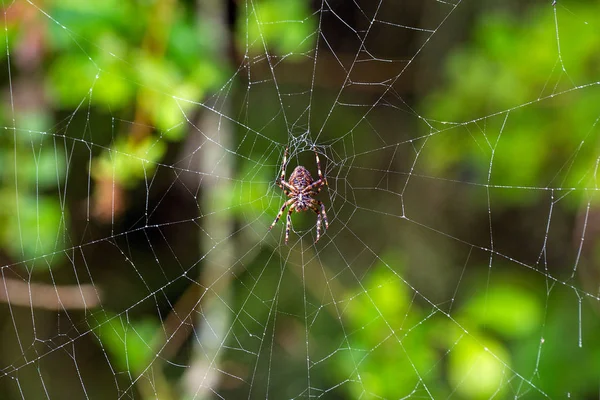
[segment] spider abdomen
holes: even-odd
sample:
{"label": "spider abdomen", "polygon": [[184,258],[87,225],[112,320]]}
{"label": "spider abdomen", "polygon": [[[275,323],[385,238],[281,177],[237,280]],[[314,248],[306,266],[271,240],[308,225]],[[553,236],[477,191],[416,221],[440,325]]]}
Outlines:
{"label": "spider abdomen", "polygon": [[305,167],[301,166],[297,166],[293,171],[289,179],[289,183],[299,191],[301,191],[312,183],[313,183],[313,179],[309,171]]}

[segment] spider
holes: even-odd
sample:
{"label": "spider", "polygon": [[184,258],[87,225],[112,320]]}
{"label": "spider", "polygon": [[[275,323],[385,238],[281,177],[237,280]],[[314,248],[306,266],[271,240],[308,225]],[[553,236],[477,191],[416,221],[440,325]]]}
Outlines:
{"label": "spider", "polygon": [[309,209],[313,210],[317,215],[317,223],[316,227],[317,233],[315,244],[320,239],[321,233],[321,225],[323,220],[327,230],[329,226],[324,204],[320,201],[312,198],[319,193],[323,186],[328,185],[326,179],[322,174],[319,156],[315,150],[315,153],[319,179],[314,181],[309,171],[304,166],[297,166],[293,171],[288,181],[285,180],[285,171],[288,152],[288,148],[286,148],[282,165],[281,174],[277,182],[278,185],[290,199],[283,204],[277,216],[269,229],[272,229],[278,221],[287,207],[289,206],[286,225],[285,241],[286,245],[288,242],[291,223],[291,215],[294,211],[299,212],[306,211]]}

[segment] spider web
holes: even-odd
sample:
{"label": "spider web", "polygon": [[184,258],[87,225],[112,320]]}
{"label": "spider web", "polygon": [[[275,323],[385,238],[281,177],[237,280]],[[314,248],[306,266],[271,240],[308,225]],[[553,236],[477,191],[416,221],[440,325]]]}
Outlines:
{"label": "spider web", "polygon": [[[215,63],[228,61],[228,39],[238,47],[230,70],[193,65],[200,77],[217,75],[218,87],[198,89],[164,77],[173,72],[122,50],[112,35],[95,36],[78,25],[76,19],[87,12],[83,2],[3,2],[5,34],[2,197],[4,205],[2,251],[0,387],[1,398],[295,398],[554,398],[598,396],[600,343],[597,339],[599,284],[595,268],[597,139],[597,73],[583,70],[598,59],[581,55],[598,40],[597,23],[581,4],[543,2],[494,10],[465,2],[330,1],[289,3],[306,10],[291,14],[277,2],[247,0],[237,5],[239,33],[229,39],[224,6],[214,2],[198,5]],[[285,245],[285,221],[268,230],[286,197],[276,183],[288,147],[287,177],[300,164],[316,176],[315,150],[329,184],[318,197],[326,206],[330,226],[316,244],[315,214],[293,213],[289,244]],[[38,73],[46,68],[33,47],[22,46],[24,31],[34,36],[29,45],[49,41],[56,54],[70,47],[78,57],[51,67],[55,74],[80,68],[49,89]],[[137,93],[126,98],[139,107],[135,110],[109,103],[131,85]],[[481,57],[491,39],[508,44],[487,58]],[[148,104],[155,104],[155,120],[138,113]],[[83,94],[67,101],[60,94],[75,87]],[[496,36],[485,36],[485,27],[497,27]],[[468,21],[475,34],[456,28]],[[512,43],[514,31],[529,39]]]}

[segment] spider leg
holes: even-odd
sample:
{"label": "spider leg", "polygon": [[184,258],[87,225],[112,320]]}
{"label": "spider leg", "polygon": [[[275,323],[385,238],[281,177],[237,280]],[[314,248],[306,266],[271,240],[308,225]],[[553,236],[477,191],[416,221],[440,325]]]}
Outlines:
{"label": "spider leg", "polygon": [[325,228],[328,229],[329,227],[329,225],[326,213],[324,204],[320,201],[319,200],[315,200],[318,205],[319,205],[321,213],[322,214],[325,225]]}
{"label": "spider leg", "polygon": [[315,191],[314,194],[318,194],[323,186],[327,185],[328,184],[321,179],[318,180],[305,187],[302,191],[302,193],[306,193],[308,192]]}
{"label": "spider leg", "polygon": [[285,168],[287,160],[288,152],[288,148],[286,147],[282,164],[280,177],[279,178],[276,183],[283,190],[287,197],[288,195],[289,197],[289,193],[286,189],[286,188],[291,191],[292,189],[291,185],[285,181]]}
{"label": "spider leg", "polygon": [[284,154],[284,155],[281,172],[280,179],[283,182],[285,182],[285,169],[288,153],[288,147],[286,147]]}
{"label": "spider leg", "polygon": [[326,178],[324,177],[321,169],[320,160],[317,152],[315,151],[316,160],[317,164],[318,172],[319,179],[313,182],[302,190],[302,193],[306,193],[314,191],[314,194],[318,194],[321,190],[323,186],[327,186],[328,184]]}
{"label": "spider leg", "polygon": [[322,219],[320,214],[316,209],[315,211],[317,214],[317,223],[316,227],[317,235],[315,242],[316,244],[319,240],[321,235],[321,227]]}
{"label": "spider leg", "polygon": [[291,205],[287,214],[286,228],[285,239],[285,244],[287,244],[289,239],[289,235],[291,224],[291,214],[293,213],[295,205]]}
{"label": "spider leg", "polygon": [[288,191],[282,183],[282,181],[278,179],[276,182],[279,187],[283,190],[286,195],[286,197],[289,193]]}
{"label": "spider leg", "polygon": [[315,151],[316,160],[318,171],[319,181],[320,181],[324,182],[324,185],[328,185],[327,181],[322,172],[320,161],[319,157],[317,152]]}
{"label": "spider leg", "polygon": [[270,231],[275,225],[278,221],[282,215],[286,207],[293,202],[294,199],[290,199],[286,201],[281,208],[274,221],[269,228]]}
{"label": "spider leg", "polygon": [[292,185],[285,181],[279,181],[278,183],[281,188],[283,189],[287,196],[288,192],[287,193],[286,188],[291,191],[294,191],[294,187]]}
{"label": "spider leg", "polygon": [[277,182],[278,186],[282,189],[285,195],[289,197],[290,196],[290,192],[279,182]]}
{"label": "spider leg", "polygon": [[317,200],[313,200],[313,201],[310,207],[317,215],[317,228],[316,226],[317,233],[317,237],[315,243],[319,241],[321,235],[322,225],[322,221],[326,222],[325,223],[325,228],[328,229],[329,227],[324,205],[321,201]]}

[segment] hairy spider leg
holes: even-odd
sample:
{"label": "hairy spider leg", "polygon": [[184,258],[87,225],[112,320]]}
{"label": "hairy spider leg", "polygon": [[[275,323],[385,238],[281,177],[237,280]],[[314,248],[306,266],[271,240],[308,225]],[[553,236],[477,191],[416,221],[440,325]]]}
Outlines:
{"label": "hairy spider leg", "polygon": [[275,225],[278,221],[282,215],[286,207],[287,207],[296,199],[292,198],[285,202],[278,213],[276,218],[269,228],[270,231]]}
{"label": "hairy spider leg", "polygon": [[328,220],[326,213],[324,204],[320,201],[319,200],[315,200],[315,202],[319,205],[321,213],[322,214],[326,229],[330,228],[329,227]]}
{"label": "hairy spider leg", "polygon": [[319,193],[321,191],[322,187],[328,185],[328,183],[326,179],[323,175],[322,171],[319,157],[317,152],[315,150],[315,153],[319,179],[304,188],[302,192],[304,193],[316,190],[315,195]]}
{"label": "hairy spider leg", "polygon": [[316,226],[317,236],[315,242],[316,244],[319,240],[321,235],[321,216],[319,212],[315,210],[317,214],[317,222]]}
{"label": "hairy spider leg", "polygon": [[325,211],[325,206],[322,201],[317,200],[313,199],[313,204],[311,204],[310,209],[314,211],[319,217],[323,216],[323,221],[325,221],[325,229],[329,229],[329,222],[327,219],[327,214]]}
{"label": "hairy spider leg", "polygon": [[288,153],[288,147],[286,147],[284,154],[284,156],[282,166],[281,173],[280,177],[281,181],[285,181],[285,170]]}
{"label": "hairy spider leg", "polygon": [[289,196],[290,194],[286,189],[286,188],[290,190],[290,192],[296,192],[296,190],[292,185],[285,181],[280,181],[278,184],[284,192],[285,194]]}
{"label": "hairy spider leg", "polygon": [[282,189],[287,196],[289,196],[289,192],[286,189],[286,188],[291,191],[293,190],[292,186],[288,184],[285,180],[285,169],[287,160],[288,152],[288,148],[286,147],[283,160],[280,177],[279,182],[277,182],[278,186]]}
{"label": "hairy spider leg", "polygon": [[326,183],[321,179],[320,179],[305,187],[302,191],[302,193],[313,192],[314,195],[318,194],[322,188],[322,187],[326,185]]}
{"label": "hairy spider leg", "polygon": [[325,206],[321,201],[313,199],[313,202],[310,207],[317,215],[317,239],[315,240],[315,244],[320,239],[321,233],[321,229],[322,221],[324,221],[326,230],[329,228],[327,216],[325,210]]}
{"label": "hairy spider leg", "polygon": [[296,205],[292,204],[289,209],[287,215],[286,227],[285,240],[285,244],[287,244],[289,239],[289,235],[291,224],[291,214],[293,213],[295,206]]}
{"label": "hairy spider leg", "polygon": [[290,192],[285,188],[281,182],[277,182],[278,186],[282,189],[285,195],[289,197],[290,196]]}
{"label": "hairy spider leg", "polygon": [[318,171],[319,180],[324,182],[324,185],[328,185],[326,178],[323,175],[322,171],[319,157],[317,152],[315,151],[316,160]]}

